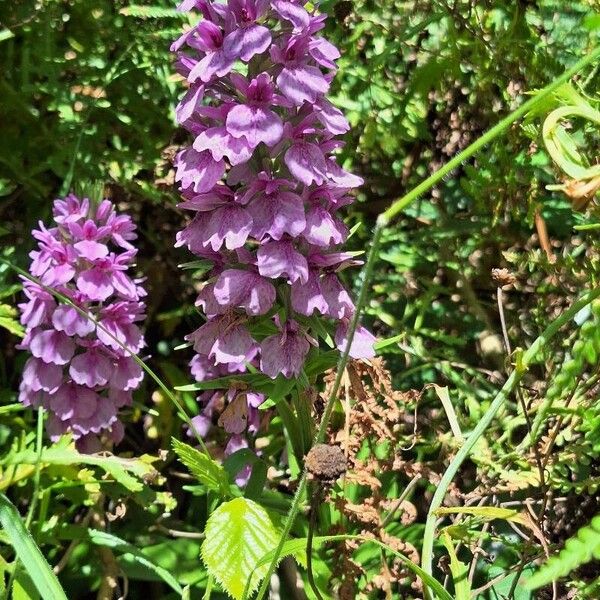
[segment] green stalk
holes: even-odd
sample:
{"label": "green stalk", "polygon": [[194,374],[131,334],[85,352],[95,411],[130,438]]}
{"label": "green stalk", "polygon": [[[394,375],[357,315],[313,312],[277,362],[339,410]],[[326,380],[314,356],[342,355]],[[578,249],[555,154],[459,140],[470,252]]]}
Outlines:
{"label": "green stalk", "polygon": [[6,534],[18,557],[30,576],[33,583],[44,600],[68,600],[66,595],[53,571],[29,532],[25,527],[16,508],[5,495],[0,494],[0,525]]}
{"label": "green stalk", "polygon": [[[40,489],[41,462],[43,449],[43,435],[44,409],[40,406],[37,411],[36,444],[36,459],[33,483],[33,489],[31,501],[29,507],[25,521],[25,528],[30,531],[33,518],[39,501]],[[14,561],[13,568],[11,572],[6,590],[7,600],[12,591],[14,582],[21,564],[18,554]]]}
{"label": "green stalk", "polygon": [[429,177],[391,205],[382,215],[385,221],[389,222],[398,215],[415,200],[430,189],[447,175],[509,128],[513,123],[525,115],[536,105],[556,90],[582,69],[600,56],[600,46],[576,63],[562,75],[540,91],[514,111],[507,116]]}
{"label": "green stalk", "polygon": [[458,470],[477,442],[491,423],[495,415],[518,384],[532,362],[549,341],[559,332],[562,327],[574,318],[576,314],[600,295],[600,288],[588,292],[579,300],[548,326],[518,361],[515,369],[495,397],[490,406],[448,466],[437,488],[430,505],[426,521],[423,540],[421,565],[425,573],[432,574],[433,547],[437,518],[436,511],[441,506],[450,485]]}
{"label": "green stalk", "polygon": [[36,446],[36,459],[34,477],[34,488],[32,498],[25,522],[26,529],[30,529],[39,498],[40,486],[41,462],[43,450],[43,435],[44,409],[39,406],[37,413]]}

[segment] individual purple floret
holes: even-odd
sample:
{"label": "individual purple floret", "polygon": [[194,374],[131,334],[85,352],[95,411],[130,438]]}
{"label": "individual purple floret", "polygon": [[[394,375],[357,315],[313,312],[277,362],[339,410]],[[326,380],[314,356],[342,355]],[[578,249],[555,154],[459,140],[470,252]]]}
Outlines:
{"label": "individual purple floret", "polygon": [[[133,390],[139,386],[143,378],[143,371],[130,353],[137,354],[144,345],[144,339],[137,323],[144,318],[144,290],[139,279],[135,279],[128,272],[134,263],[136,251],[129,241],[136,240],[135,226],[129,216],[117,214],[112,203],[106,199],[96,206],[87,199],[80,199],[71,194],[64,199],[57,199],[53,204],[54,227],[46,229],[42,223],[31,233],[38,242],[38,249],[31,252],[31,273],[43,283],[70,299],[80,310],[59,301],[41,286],[25,278],[23,284],[27,301],[19,305],[22,323],[26,328],[26,335],[20,347],[32,353],[24,367],[19,399],[25,406],[42,407],[48,411],[47,428],[53,440],[70,431],[83,451],[100,450],[102,437],[118,443],[124,435],[123,425],[118,418],[118,408],[131,404]],[[96,325],[86,314],[92,316],[101,326]]]}
{"label": "individual purple floret", "polygon": [[[354,314],[354,304],[337,275],[341,269],[358,262],[340,248],[349,235],[339,211],[354,201],[349,190],[362,184],[361,178],[346,172],[336,161],[336,151],[343,145],[336,137],[350,130],[345,116],[326,99],[340,54],[334,46],[317,33],[324,28],[325,16],[315,8],[307,11],[303,0],[184,0],[179,9],[200,11],[202,18],[172,45],[178,71],[187,81],[188,89],[175,111],[179,122],[193,137],[192,145],[178,154],[175,161],[177,181],[185,201],[180,206],[193,212],[193,218],[178,236],[177,243],[203,259],[211,260],[215,265],[196,302],[208,320],[189,337],[197,354],[191,367],[198,382],[245,370],[250,365],[272,379],[300,377],[318,338],[331,340],[341,352],[346,348],[348,325]],[[205,435],[211,422],[235,403],[240,404],[240,395],[230,392],[206,393],[201,397],[202,413],[197,419],[198,432]],[[361,326],[349,350],[353,358],[373,358],[375,338]],[[229,446],[240,447],[240,422],[236,428],[220,425],[233,436]],[[245,415],[252,415],[257,401],[246,395]]]}

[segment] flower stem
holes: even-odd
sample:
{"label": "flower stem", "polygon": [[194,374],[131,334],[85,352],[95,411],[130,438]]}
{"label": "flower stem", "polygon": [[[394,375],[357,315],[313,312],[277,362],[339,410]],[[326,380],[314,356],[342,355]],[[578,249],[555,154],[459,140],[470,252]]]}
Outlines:
{"label": "flower stem", "polygon": [[543,99],[550,95],[566,82],[575,74],[600,56],[600,47],[598,47],[576,63],[562,75],[556,79],[507,116],[429,177],[391,205],[382,215],[388,222],[397,216],[416,199],[426,192],[464,162],[505,131],[515,122],[526,114]]}

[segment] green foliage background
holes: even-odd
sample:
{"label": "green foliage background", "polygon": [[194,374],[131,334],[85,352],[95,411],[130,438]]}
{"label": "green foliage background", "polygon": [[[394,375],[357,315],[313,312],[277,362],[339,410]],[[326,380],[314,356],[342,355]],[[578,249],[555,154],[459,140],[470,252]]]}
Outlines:
{"label": "green foliage background", "polygon": [[[48,218],[52,199],[72,189],[96,196],[108,194],[133,215],[141,230],[139,268],[148,278],[150,364],[171,387],[188,384],[188,352],[175,350],[198,321],[193,305],[194,288],[203,273],[176,267],[190,258],[173,248],[174,233],[182,224],[169,161],[186,136],[174,126],[173,109],[183,87],[173,73],[168,47],[186,21],[168,0],[133,5],[123,0],[25,0],[0,4],[0,254],[26,269],[33,225]],[[415,435],[406,435],[402,459],[429,473],[441,474],[458,444],[431,383],[447,386],[459,428],[466,433],[475,426],[516,358],[505,353],[491,269],[508,268],[518,281],[505,295],[506,328],[513,348],[526,347],[581,290],[598,285],[597,229],[573,229],[599,222],[597,206],[576,212],[566,194],[545,187],[565,178],[546,153],[539,131],[544,117],[570,95],[563,91],[451,175],[386,229],[366,319],[381,339],[393,339],[382,349],[396,389],[426,389],[421,400],[408,403],[407,414],[415,414]],[[473,141],[536,90],[553,80],[598,43],[600,16],[595,0],[322,0],[321,7],[331,15],[325,32],[343,51],[331,99],[345,111],[353,127],[342,153],[344,163],[367,180],[348,222],[357,226],[351,249],[365,249],[378,214]],[[201,598],[212,584],[200,559],[200,535],[219,498],[233,503],[235,494],[215,464],[196,464],[180,447],[178,454],[197,479],[173,476],[181,468],[172,453],[163,462],[152,459],[171,447],[171,435],[183,438],[181,421],[167,398],[147,379],[130,414],[123,451],[129,462],[83,464],[68,448],[46,449],[40,503],[30,530],[52,565],[58,563],[76,539],[60,578],[69,598],[96,597],[105,556],[96,549],[109,547],[130,584],[130,598],[179,598],[176,586],[190,586],[191,598]],[[548,444],[545,535],[553,551],[600,511],[600,410],[598,406],[598,317],[596,309],[585,327],[578,323],[550,345],[526,378],[521,392],[528,407],[546,406],[539,447]],[[15,319],[20,287],[14,274],[0,264],[0,487],[23,512],[28,508],[35,478],[35,416],[15,404],[23,358],[15,348],[21,331]],[[516,451],[528,428],[517,396],[512,398],[455,482],[462,502],[483,481],[498,502],[542,501],[535,454]],[[476,598],[532,598],[515,567],[530,575],[533,561],[543,555],[535,535],[519,538],[505,518],[482,533],[482,515],[454,518],[448,536],[463,544],[454,560],[471,563],[470,545],[480,539],[488,558],[474,559]],[[427,504],[435,484],[434,476],[422,479],[410,495],[418,517],[408,525],[392,522],[387,531],[419,548]],[[365,571],[356,580],[356,597],[378,597],[366,585],[380,570],[384,551],[373,545],[355,557]],[[281,416],[273,421],[255,490],[277,463],[285,444]],[[581,570],[570,574],[550,563],[579,598],[592,598],[599,588],[594,575]],[[269,490],[252,498],[269,510],[276,529],[290,504],[289,490]],[[591,164],[598,162],[598,130],[578,124],[573,135]],[[598,103],[597,67],[582,74],[571,88],[596,107]],[[317,583],[325,594],[331,585],[331,549],[319,550],[315,565]],[[382,474],[383,494],[397,499],[413,476],[408,472]],[[92,510],[101,490],[109,513],[126,504],[126,517],[102,524]],[[15,555],[0,533],[0,574],[10,573]],[[25,570],[17,569],[14,576],[21,598],[36,598]],[[391,591],[394,598],[421,597],[405,580]],[[333,529],[341,523],[339,511],[325,506],[320,518]],[[193,393],[185,390],[177,396],[192,415],[197,411]],[[535,216],[548,227],[549,253],[541,245]],[[358,485],[348,493],[356,503],[367,493]],[[306,518],[294,530],[299,537],[306,535]],[[442,565],[436,572],[439,580],[452,573]],[[230,477],[241,465],[225,464]],[[496,585],[485,585],[504,573]]]}

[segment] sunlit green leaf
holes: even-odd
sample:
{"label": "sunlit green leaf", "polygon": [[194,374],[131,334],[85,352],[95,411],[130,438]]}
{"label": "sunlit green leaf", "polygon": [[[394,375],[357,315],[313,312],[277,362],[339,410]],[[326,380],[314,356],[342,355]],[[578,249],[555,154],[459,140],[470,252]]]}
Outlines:
{"label": "sunlit green leaf", "polygon": [[267,564],[255,568],[259,560],[268,552],[274,549],[279,539],[279,535],[268,514],[259,504],[246,498],[237,498],[223,504],[210,516],[205,529],[206,538],[202,546],[202,557],[209,572],[228,594],[237,600],[242,598],[247,580],[252,576],[249,586],[250,592],[254,590],[267,572]]}

